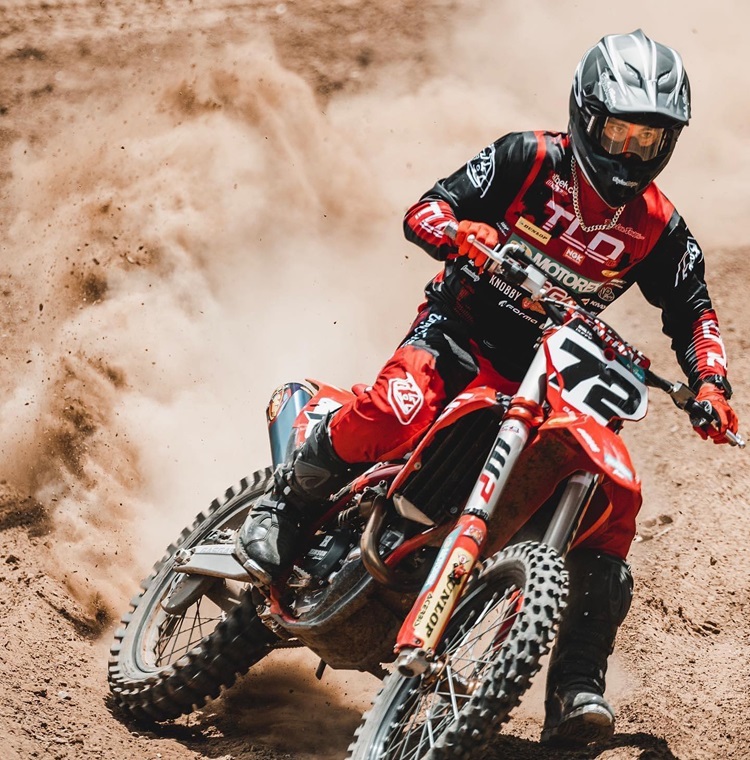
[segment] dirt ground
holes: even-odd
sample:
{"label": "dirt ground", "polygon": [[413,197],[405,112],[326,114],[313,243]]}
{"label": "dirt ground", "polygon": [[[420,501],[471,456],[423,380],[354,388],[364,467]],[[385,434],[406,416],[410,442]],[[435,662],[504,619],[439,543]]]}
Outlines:
{"label": "dirt ground", "polygon": [[[296,654],[268,662],[198,714],[152,731],[139,727],[111,708],[106,679],[108,649],[116,621],[160,552],[214,495],[268,461],[263,409],[275,385],[298,376],[322,377],[341,386],[370,378],[407,327],[434,264],[401,239],[400,216],[418,195],[500,134],[521,128],[565,128],[569,79],[582,52],[604,34],[638,28],[682,50],[694,85],[695,116],[660,184],[683,212],[706,252],[709,284],[723,326],[740,419],[748,420],[748,314],[743,286],[750,272],[744,202],[750,148],[736,138],[745,117],[738,54],[746,8],[737,2],[735,32],[711,15],[675,3],[632,2],[623,14],[586,0],[565,9],[541,0],[517,6],[486,0],[314,0],[223,2],[219,0],[64,0],[36,3],[8,0],[0,5],[0,544],[0,757],[39,758],[274,760],[342,757],[377,685],[373,677],[336,673],[314,680],[315,659]],[[618,712],[617,736],[607,748],[568,754],[540,750],[541,682],[535,686],[487,758],[599,758],[610,760],[749,758],[750,567],[747,453],[701,442],[669,401],[654,397],[648,419],[625,433],[644,482],[645,503],[631,557],[637,592],[612,660],[608,692]],[[612,321],[653,358],[657,373],[679,377],[656,313],[634,292],[613,307]]]}

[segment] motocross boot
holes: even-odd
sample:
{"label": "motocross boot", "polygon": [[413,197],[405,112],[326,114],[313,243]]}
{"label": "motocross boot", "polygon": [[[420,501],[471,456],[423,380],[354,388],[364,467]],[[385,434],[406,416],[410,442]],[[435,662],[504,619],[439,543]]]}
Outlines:
{"label": "motocross boot", "polygon": [[289,461],[279,466],[274,473],[271,486],[256,502],[237,535],[234,552],[248,573],[264,585],[270,585],[293,560],[298,550],[299,539],[304,529],[326,510],[326,501],[331,494],[343,486],[350,474],[350,465],[339,458],[331,443],[326,419],[317,424],[307,439],[293,454]]}
{"label": "motocross boot", "polygon": [[545,707],[546,717],[540,741],[560,746],[581,746],[609,741],[614,732],[615,713],[604,697],[607,661],[614,648],[616,634],[629,609],[632,598],[633,582],[628,564],[616,557],[585,549],[572,551],[565,560],[570,579],[570,596],[561,623],[548,671]]}

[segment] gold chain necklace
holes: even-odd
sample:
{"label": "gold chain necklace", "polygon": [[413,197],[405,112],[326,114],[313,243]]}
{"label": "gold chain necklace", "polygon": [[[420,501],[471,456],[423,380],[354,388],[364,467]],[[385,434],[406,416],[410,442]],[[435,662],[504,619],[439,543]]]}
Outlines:
{"label": "gold chain necklace", "polygon": [[613,216],[609,222],[590,226],[585,225],[582,216],[579,204],[579,188],[577,176],[575,156],[571,156],[571,169],[573,184],[573,204],[575,213],[580,227],[583,232],[587,233],[599,231],[607,231],[613,229],[618,222],[621,215],[625,207],[625,204],[617,208]]}

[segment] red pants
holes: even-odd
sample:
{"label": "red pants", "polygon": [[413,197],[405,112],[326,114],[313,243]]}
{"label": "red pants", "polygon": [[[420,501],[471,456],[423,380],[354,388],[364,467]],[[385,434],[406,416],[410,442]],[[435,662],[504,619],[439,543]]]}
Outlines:
{"label": "red pants", "polygon": [[[346,462],[354,463],[384,461],[402,457],[410,451],[448,403],[460,392],[473,385],[489,385],[504,393],[513,394],[519,385],[501,375],[472,339],[465,324],[429,307],[422,310],[406,338],[380,372],[372,385],[336,412],[330,423],[330,435],[334,450]],[[635,533],[635,514],[607,514],[609,505],[606,499],[596,499],[582,529],[590,529],[583,545],[625,559]]]}
{"label": "red pants", "polygon": [[331,440],[335,451],[344,460],[351,463],[384,461],[402,456],[410,450],[453,397],[471,385],[483,384],[493,386],[502,392],[513,393],[519,385],[504,378],[483,355],[478,346],[471,338],[466,324],[447,317],[432,307],[423,308],[406,338],[380,372],[374,384],[335,414],[330,423]]}

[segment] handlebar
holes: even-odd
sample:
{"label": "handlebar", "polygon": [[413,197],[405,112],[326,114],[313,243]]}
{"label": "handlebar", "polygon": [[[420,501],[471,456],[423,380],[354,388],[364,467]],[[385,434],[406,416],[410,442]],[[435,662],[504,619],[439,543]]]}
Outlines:
{"label": "handlebar", "polygon": [[[516,261],[516,257],[526,259],[526,248],[522,243],[511,240],[496,250],[475,239],[471,235],[466,239],[491,260],[488,271],[495,273],[499,272],[509,281],[527,290],[533,300],[541,301],[550,316],[559,324],[564,323],[564,316],[553,302],[544,302],[544,296],[548,291],[550,282],[559,287],[577,304],[577,310],[589,313],[579,299],[553,277],[543,272],[530,263],[523,265]],[[647,385],[657,388],[667,393],[678,407],[688,413],[693,424],[700,426],[712,425],[716,428],[717,420],[709,403],[696,401],[695,395],[691,389],[682,383],[673,383],[660,377],[649,369],[645,369]],[[730,445],[745,448],[746,442],[740,434],[727,430],[724,434]],[[443,229],[450,241],[455,241],[458,225],[454,222],[448,222]],[[600,322],[599,317],[590,316]]]}
{"label": "handlebar", "polygon": [[[672,399],[676,406],[686,412],[690,417],[691,423],[700,427],[710,425],[716,428],[717,419],[709,401],[698,402],[694,393],[689,387],[682,383],[671,383],[655,374],[650,370],[646,371],[647,384],[665,391]],[[727,430],[724,434],[730,445],[745,448],[746,442],[741,434]]]}
{"label": "handlebar", "polygon": [[[517,241],[510,241],[496,251],[470,235],[467,239],[469,243],[486,255],[492,262],[488,268],[491,273],[501,272],[508,280],[523,287],[531,294],[532,298],[538,298],[542,293],[548,277],[535,268],[521,266],[512,256],[525,256],[525,247]],[[450,221],[444,229],[446,235],[451,241],[455,241],[458,227],[456,223]]]}

